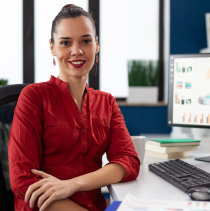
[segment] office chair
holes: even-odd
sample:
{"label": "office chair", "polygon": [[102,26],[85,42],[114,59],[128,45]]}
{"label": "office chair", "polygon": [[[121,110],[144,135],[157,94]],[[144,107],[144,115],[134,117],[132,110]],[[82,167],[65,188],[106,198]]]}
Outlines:
{"label": "office chair", "polygon": [[19,95],[21,91],[27,84],[17,84],[15,85],[10,85],[0,86],[0,210],[3,211],[14,211],[14,197],[10,184],[9,170],[8,153],[8,142],[11,125],[13,117],[14,111]]}

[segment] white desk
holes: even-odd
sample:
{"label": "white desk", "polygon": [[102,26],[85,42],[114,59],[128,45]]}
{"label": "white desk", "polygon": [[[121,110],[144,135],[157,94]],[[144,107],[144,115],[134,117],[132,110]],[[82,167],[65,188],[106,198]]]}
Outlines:
{"label": "white desk", "polygon": [[[162,159],[145,157],[144,163],[140,167],[140,173],[137,180],[125,183],[121,183],[110,185],[108,189],[113,200],[114,201],[122,201],[128,193],[129,193],[140,199],[144,199],[145,198],[149,199],[172,200],[189,200],[188,195],[174,186],[158,176],[152,172],[148,171],[148,164],[158,162],[165,161]],[[195,157],[198,157],[210,155],[210,139],[206,140],[203,140],[200,147],[198,151],[192,152],[188,158],[182,159],[191,164],[208,172],[210,172],[210,163],[198,161],[194,160]]]}

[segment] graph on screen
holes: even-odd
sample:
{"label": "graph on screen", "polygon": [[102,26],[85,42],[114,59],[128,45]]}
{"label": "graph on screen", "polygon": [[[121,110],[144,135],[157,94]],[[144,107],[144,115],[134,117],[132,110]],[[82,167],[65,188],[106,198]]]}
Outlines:
{"label": "graph on screen", "polygon": [[170,65],[171,82],[173,85],[173,91],[169,93],[173,96],[173,110],[171,120],[174,124],[185,125],[190,125],[210,126],[210,54],[209,57],[205,56],[191,57],[181,57],[171,56]]}

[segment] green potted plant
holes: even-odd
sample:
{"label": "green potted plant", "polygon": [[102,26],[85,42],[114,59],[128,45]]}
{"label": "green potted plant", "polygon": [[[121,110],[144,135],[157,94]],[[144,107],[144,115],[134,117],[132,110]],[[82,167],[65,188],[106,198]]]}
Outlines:
{"label": "green potted plant", "polygon": [[157,102],[158,91],[159,75],[159,62],[157,61],[136,60],[130,60],[132,61],[128,61],[128,73],[129,93],[128,102],[144,102],[146,103]]}
{"label": "green potted plant", "polygon": [[8,81],[7,79],[0,79],[0,85],[7,85]]}

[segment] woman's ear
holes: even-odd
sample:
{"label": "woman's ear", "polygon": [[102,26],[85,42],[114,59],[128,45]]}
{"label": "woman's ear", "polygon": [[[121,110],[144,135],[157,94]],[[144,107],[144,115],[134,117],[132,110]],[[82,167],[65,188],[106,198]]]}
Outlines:
{"label": "woman's ear", "polygon": [[99,47],[100,49],[98,41],[98,36],[96,36],[96,52],[98,55],[99,51]]}
{"label": "woman's ear", "polygon": [[99,51],[99,44],[97,44],[96,48],[96,52],[98,55]]}
{"label": "woman's ear", "polygon": [[51,53],[53,56],[56,56],[54,49],[54,46],[51,39],[49,41]]}

